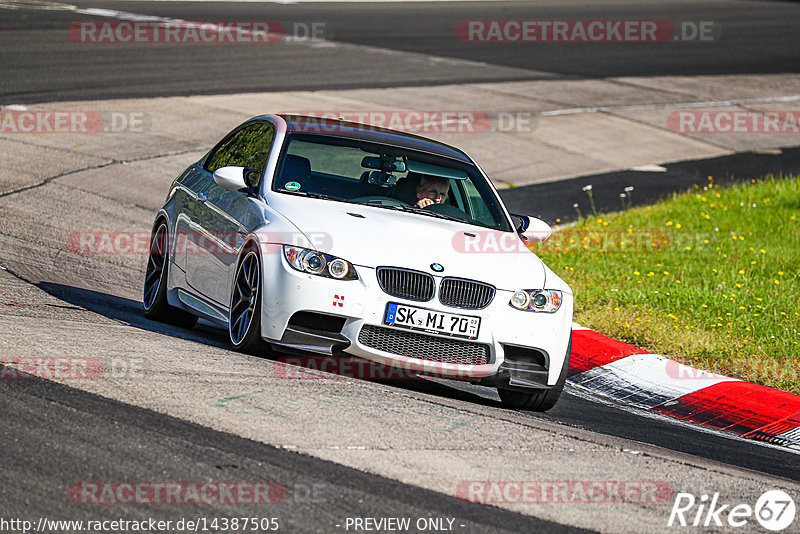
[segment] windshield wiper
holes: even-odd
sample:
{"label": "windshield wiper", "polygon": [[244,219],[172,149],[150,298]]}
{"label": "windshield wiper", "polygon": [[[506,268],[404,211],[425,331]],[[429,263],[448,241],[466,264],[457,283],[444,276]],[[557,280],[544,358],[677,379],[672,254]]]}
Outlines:
{"label": "windshield wiper", "polygon": [[341,200],[337,198],[319,194],[302,191],[295,191],[284,189],[278,189],[275,191],[279,192],[284,193],[311,198],[323,199],[332,200]]}
{"label": "windshield wiper", "polygon": [[491,229],[499,229],[494,225],[490,225],[471,218],[464,219],[440,213],[427,210],[413,206],[402,206],[394,204],[381,204],[372,201],[362,202],[355,202],[351,200],[340,199],[342,202],[383,208],[410,213],[422,214],[434,217]]}
{"label": "windshield wiper", "polygon": [[459,218],[452,216],[433,211],[427,210],[414,206],[380,206],[383,207],[388,207],[396,209],[404,212],[421,214],[453,221],[465,223],[469,222],[468,220]]}

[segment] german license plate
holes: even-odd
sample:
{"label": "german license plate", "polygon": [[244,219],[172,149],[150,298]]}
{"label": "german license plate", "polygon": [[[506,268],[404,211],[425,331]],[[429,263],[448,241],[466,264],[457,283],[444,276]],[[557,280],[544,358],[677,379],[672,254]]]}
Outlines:
{"label": "german license plate", "polygon": [[479,333],[480,317],[448,313],[391,302],[387,304],[384,320],[384,324],[392,326],[469,339],[476,339]]}

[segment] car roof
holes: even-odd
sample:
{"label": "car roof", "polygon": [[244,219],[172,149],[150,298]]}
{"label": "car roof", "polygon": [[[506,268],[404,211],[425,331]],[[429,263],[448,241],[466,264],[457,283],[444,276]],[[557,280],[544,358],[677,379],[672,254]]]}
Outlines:
{"label": "car roof", "polygon": [[279,114],[287,123],[287,134],[297,133],[316,134],[359,140],[414,150],[451,158],[466,163],[474,163],[463,151],[449,145],[430,139],[412,134],[375,126],[327,118],[288,114]]}

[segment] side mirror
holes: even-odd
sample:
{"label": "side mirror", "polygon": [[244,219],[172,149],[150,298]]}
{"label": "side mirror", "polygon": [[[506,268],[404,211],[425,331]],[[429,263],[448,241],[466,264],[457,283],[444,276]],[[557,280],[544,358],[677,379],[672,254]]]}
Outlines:
{"label": "side mirror", "polygon": [[213,178],[217,184],[225,189],[233,191],[242,191],[243,189],[249,192],[254,186],[256,182],[258,172],[251,169],[247,169],[243,167],[229,166],[217,169],[213,174]]}
{"label": "side mirror", "polygon": [[529,242],[545,242],[552,234],[553,230],[548,224],[540,219],[516,214],[511,214],[516,226],[516,231],[521,234],[525,231],[525,240]]}

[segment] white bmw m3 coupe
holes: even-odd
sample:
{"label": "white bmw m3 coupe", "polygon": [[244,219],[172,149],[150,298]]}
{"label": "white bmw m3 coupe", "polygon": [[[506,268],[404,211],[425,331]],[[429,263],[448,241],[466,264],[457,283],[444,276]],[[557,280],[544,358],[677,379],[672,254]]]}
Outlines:
{"label": "white bmw m3 coupe", "polygon": [[415,373],[464,380],[497,388],[503,404],[511,408],[543,411],[554,406],[562,391],[569,367],[573,298],[570,287],[546,266],[524,243],[548,239],[552,229],[541,220],[508,213],[493,185],[480,168],[461,150],[429,139],[366,125],[292,115],[263,115],[241,124],[173,182],[166,201],[155,217],[144,287],[144,313],[149,318],[191,327],[199,316],[228,330],[234,349],[252,351],[270,347],[336,356],[344,353]]}

